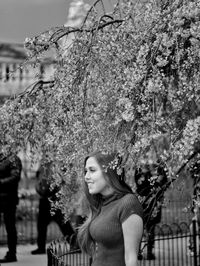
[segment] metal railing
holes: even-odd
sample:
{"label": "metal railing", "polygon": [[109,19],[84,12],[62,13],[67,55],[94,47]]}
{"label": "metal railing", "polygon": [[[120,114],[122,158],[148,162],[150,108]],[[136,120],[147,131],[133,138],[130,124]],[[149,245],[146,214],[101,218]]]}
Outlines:
{"label": "metal railing", "polygon": [[70,244],[70,241],[65,238],[61,238],[61,239],[51,242],[47,250],[47,265],[50,266],[64,266],[69,265],[74,266],[76,265],[87,266],[91,265],[92,260],[88,255],[83,253],[78,249],[71,248],[73,245]]}
{"label": "metal railing", "polygon": [[[37,195],[33,195],[31,196],[25,197],[21,197],[17,208],[16,219],[16,224],[18,239],[18,244],[25,244],[30,243],[32,244],[36,242],[37,238],[37,219],[39,203],[39,199]],[[48,227],[47,240],[47,244],[55,239],[60,238],[62,235],[58,226],[56,223],[52,222]],[[0,213],[0,245],[5,245],[7,242],[7,236],[4,222],[2,213]]]}
{"label": "metal railing", "polygon": [[[145,237],[143,238],[142,243],[142,251],[143,257],[140,261],[139,265],[142,266],[200,266],[199,251],[199,240],[200,236],[197,230],[194,220],[192,226],[192,232],[189,225],[183,222],[179,224],[175,223],[171,225],[166,224],[160,225],[156,227],[155,248],[155,260],[148,260],[146,252],[147,243]],[[84,254],[79,250],[70,250],[70,244],[65,239],[61,239],[52,242],[48,248],[48,266],[91,266],[92,259],[88,255]],[[194,245],[192,254],[188,247],[190,241],[193,241]]]}
{"label": "metal railing", "polygon": [[[174,266],[200,266],[199,253],[199,239],[200,237],[199,230],[197,230],[196,223],[194,222],[190,225],[184,222],[179,223],[157,225],[156,227],[155,246],[154,245],[155,260],[147,260],[147,243],[144,236],[142,243],[142,251],[143,257],[140,262],[140,266]],[[192,250],[188,247],[191,246],[191,242],[194,243]]]}
{"label": "metal railing", "polygon": [[[197,231],[197,224],[193,222],[193,226],[190,228],[191,217],[191,213],[188,213],[188,219],[185,215],[187,214],[182,210],[186,203],[172,202],[163,209],[162,223],[156,226],[155,239],[155,252],[156,260],[146,260],[147,248],[147,241],[145,233],[142,243],[143,258],[140,262],[140,266],[172,266],[200,266],[199,255],[199,231]],[[48,230],[47,243],[50,243],[48,250],[48,266],[79,266],[90,265],[91,259],[86,255],[81,253],[80,250],[72,250],[70,247],[69,241],[55,240],[53,239],[61,239],[62,235],[58,227],[55,223],[49,225]],[[30,196],[25,196],[21,197],[17,210],[17,221],[18,243],[23,244],[36,242],[37,234],[37,218],[39,198],[35,195]],[[0,245],[6,244],[6,235],[5,226],[3,222],[2,216],[0,216]],[[171,209],[176,209],[176,222],[167,215]],[[192,253],[188,246],[191,240],[194,244]]]}
{"label": "metal railing", "polygon": [[[17,223],[16,223],[18,235],[18,244],[34,243],[36,242],[37,234],[37,219],[39,199],[37,195],[22,195],[20,198],[19,204],[17,208]],[[161,224],[165,223],[166,224],[173,224],[179,223],[183,221],[188,224],[191,222],[191,218],[192,214],[190,212],[186,213],[183,209],[183,206],[187,205],[187,203],[179,202],[171,202],[164,208],[163,208]],[[51,223],[48,227],[48,231],[47,242],[51,242],[52,240],[57,239],[62,236],[58,226],[54,223]],[[0,212],[0,245],[1,245],[6,243],[6,232],[4,222],[2,216]],[[176,218],[171,217],[168,213],[175,213],[173,210],[176,210],[176,214]]]}

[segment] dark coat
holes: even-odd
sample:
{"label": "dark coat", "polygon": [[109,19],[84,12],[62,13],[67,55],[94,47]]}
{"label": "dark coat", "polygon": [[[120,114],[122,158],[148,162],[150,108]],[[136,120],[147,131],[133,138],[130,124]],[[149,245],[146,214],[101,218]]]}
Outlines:
{"label": "dark coat", "polygon": [[15,155],[11,155],[7,157],[0,155],[0,211],[1,211],[5,208],[9,208],[9,206],[17,205],[18,203],[18,185],[20,180],[22,167],[21,160]]}
{"label": "dark coat", "polygon": [[51,180],[52,174],[51,163],[48,163],[48,164],[40,166],[40,167],[36,173],[36,190],[40,197],[42,198],[51,199],[52,201],[56,201],[56,194],[59,190],[59,188],[57,186],[51,187]]}

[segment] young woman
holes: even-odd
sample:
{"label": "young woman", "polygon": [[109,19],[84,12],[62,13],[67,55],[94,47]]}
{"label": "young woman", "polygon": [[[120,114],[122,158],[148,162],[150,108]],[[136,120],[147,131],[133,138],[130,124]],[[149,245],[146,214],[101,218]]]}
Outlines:
{"label": "young woman", "polygon": [[80,227],[78,237],[80,246],[83,251],[91,255],[93,260],[92,266],[136,266],[139,248],[143,231],[143,211],[141,205],[129,186],[125,182],[124,172],[120,165],[120,158],[115,154],[104,154],[100,152],[96,152],[86,157],[85,162],[85,181],[84,179],[85,192],[89,205],[90,213],[84,224]]}

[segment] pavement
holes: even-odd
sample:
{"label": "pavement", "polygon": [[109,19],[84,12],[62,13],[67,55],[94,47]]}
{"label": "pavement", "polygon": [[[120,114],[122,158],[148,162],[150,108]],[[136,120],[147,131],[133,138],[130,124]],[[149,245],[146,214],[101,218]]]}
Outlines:
{"label": "pavement", "polygon": [[[8,265],[9,266],[47,266],[47,256],[46,254],[38,255],[32,255],[30,252],[38,247],[35,245],[29,245],[25,244],[27,245],[18,245],[17,248],[17,257],[18,261],[17,262],[7,263],[1,263],[0,266]],[[0,248],[0,258],[3,258],[5,255],[7,251],[7,247],[5,246],[1,247]]]}

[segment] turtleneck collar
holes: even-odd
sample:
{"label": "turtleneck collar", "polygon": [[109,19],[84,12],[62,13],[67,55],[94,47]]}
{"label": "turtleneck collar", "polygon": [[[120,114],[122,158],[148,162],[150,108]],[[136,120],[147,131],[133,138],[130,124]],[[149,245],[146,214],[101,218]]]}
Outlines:
{"label": "turtleneck collar", "polygon": [[102,196],[103,204],[102,205],[104,206],[110,203],[111,202],[116,200],[122,197],[124,195],[118,194],[114,192],[115,193],[109,194],[111,195]]}

